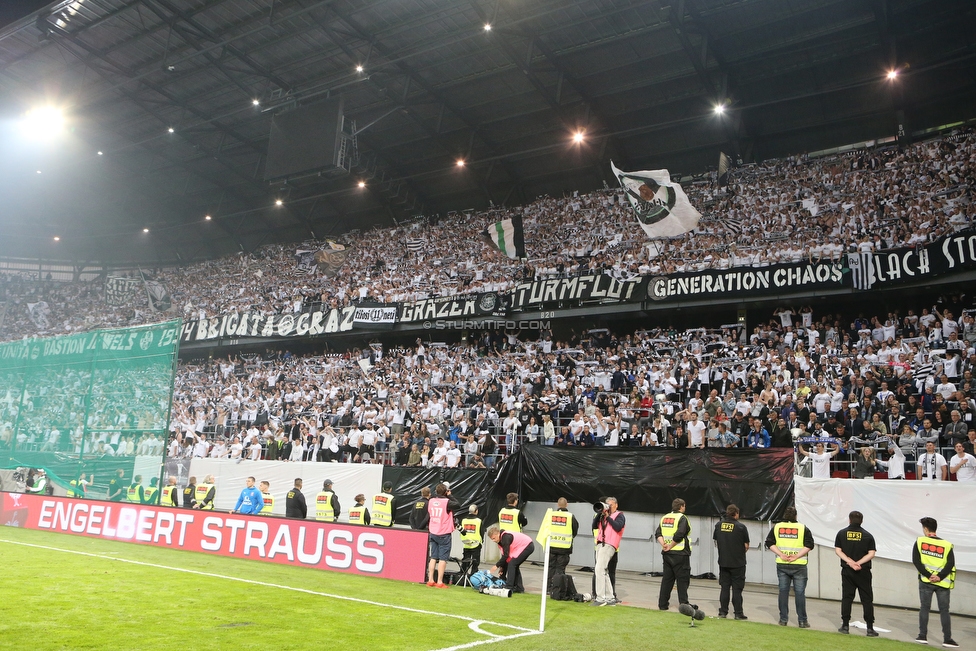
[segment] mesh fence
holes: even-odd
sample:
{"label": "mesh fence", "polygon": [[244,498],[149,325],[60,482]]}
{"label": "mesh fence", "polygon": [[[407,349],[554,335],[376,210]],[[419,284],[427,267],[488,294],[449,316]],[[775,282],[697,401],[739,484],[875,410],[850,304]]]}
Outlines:
{"label": "mesh fence", "polygon": [[127,488],[135,475],[141,475],[145,486],[152,484],[151,478],[158,477],[165,451],[180,324],[177,320],[149,326],[107,330],[0,344],[0,490],[35,490],[43,480],[43,490],[96,498],[109,497],[109,491],[124,483]]}

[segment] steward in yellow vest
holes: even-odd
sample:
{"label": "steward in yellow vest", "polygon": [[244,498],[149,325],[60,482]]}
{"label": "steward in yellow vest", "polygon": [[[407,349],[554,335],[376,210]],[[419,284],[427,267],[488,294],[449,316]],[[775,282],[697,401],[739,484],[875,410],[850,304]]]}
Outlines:
{"label": "steward in yellow vest", "polygon": [[139,504],[143,503],[144,497],[144,489],[141,484],[142,479],[141,475],[138,475],[133,478],[133,483],[127,488],[127,500],[132,503],[137,503]]}
{"label": "steward in yellow vest", "polygon": [[507,506],[499,511],[498,522],[499,529],[502,531],[521,532],[523,528],[527,526],[527,520],[524,514],[518,507],[518,493],[509,493],[506,497]]}
{"label": "steward in yellow vest", "polygon": [[326,479],[323,485],[323,490],[316,495],[315,514],[317,521],[336,522],[340,513],[340,509],[338,500],[335,494],[332,490],[333,482]]}
{"label": "steward in yellow vest", "polygon": [[358,494],[355,498],[356,504],[349,510],[349,523],[359,525],[370,525],[370,514],[368,509],[365,505],[365,494]]}
{"label": "steward in yellow vest", "polygon": [[144,492],[143,501],[144,504],[154,504],[158,496],[158,477],[151,478],[151,483],[149,487],[145,488]]}
{"label": "steward in yellow vest", "polygon": [[383,486],[383,492],[373,496],[372,501],[372,525],[377,526],[391,527],[393,526],[396,513],[395,498],[392,494],[392,482],[385,482]]}
{"label": "steward in yellow vest", "polygon": [[203,510],[214,510],[215,488],[213,475],[208,475],[201,484],[197,485],[195,491],[195,508]]}
{"label": "steward in yellow vest", "polygon": [[566,498],[560,497],[557,502],[557,510],[548,509],[541,524],[537,540],[544,547],[547,536],[549,540],[550,590],[552,586],[551,581],[553,577],[564,574],[573,550],[573,541],[578,532],[579,522],[568,509],[568,502]]}
{"label": "steward in yellow vest", "polygon": [[167,485],[162,488],[160,505],[168,507],[179,507],[178,500],[179,488],[177,485],[177,478],[174,476],[170,476],[167,481]]}
{"label": "steward in yellow vest", "polygon": [[690,564],[691,546],[690,536],[691,532],[690,522],[685,514],[686,505],[684,499],[676,498],[672,501],[672,511],[663,516],[655,533],[655,538],[662,548],[663,574],[659,595],[658,606],[660,610],[668,610],[672,588],[677,587],[679,605],[688,603],[688,590],[690,583],[691,568]]}
{"label": "steward in yellow vest", "polygon": [[952,648],[960,646],[951,638],[950,598],[956,572],[953,544],[937,536],[937,521],[929,516],[920,519],[923,535],[918,537],[912,551],[912,559],[919,575],[919,595],[920,599],[919,622],[919,634],[915,641],[927,644],[928,620],[933,595],[937,596],[937,601],[943,633],[944,647]]}
{"label": "steward in yellow vest", "polygon": [[468,516],[461,520],[460,527],[460,536],[463,548],[461,567],[468,576],[478,571],[483,543],[482,520],[478,516],[478,507],[470,504]]}

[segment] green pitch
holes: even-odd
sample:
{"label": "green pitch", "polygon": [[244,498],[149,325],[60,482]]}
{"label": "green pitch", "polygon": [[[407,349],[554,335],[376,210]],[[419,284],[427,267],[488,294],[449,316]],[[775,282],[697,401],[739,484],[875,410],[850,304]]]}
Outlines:
{"label": "green pitch", "polygon": [[663,648],[744,651],[820,648],[856,651],[915,647],[908,643],[795,629],[711,618],[689,630],[685,616],[627,607],[595,608],[585,604],[548,602],[545,634],[538,634],[540,597],[520,594],[508,600],[482,595],[468,588],[433,589],[426,586],[49,533],[0,526],[0,586],[0,638],[3,648],[42,650],[258,650],[321,649],[429,651],[475,647],[501,651],[537,649],[594,651]]}

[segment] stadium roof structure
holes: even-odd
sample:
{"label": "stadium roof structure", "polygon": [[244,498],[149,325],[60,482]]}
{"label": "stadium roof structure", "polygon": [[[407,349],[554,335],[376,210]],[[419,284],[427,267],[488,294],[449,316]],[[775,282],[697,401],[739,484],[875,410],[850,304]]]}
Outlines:
{"label": "stadium roof structure", "polygon": [[[525,203],[537,196],[613,185],[609,161],[629,170],[667,167],[673,173],[696,173],[715,165],[720,151],[750,161],[895,135],[900,125],[910,131],[970,119],[976,102],[976,4],[970,0],[62,0],[0,28],[0,255],[76,261],[164,263],[205,259],[274,242],[296,242],[456,210]],[[347,170],[271,183],[264,180],[272,115],[342,96],[349,133],[356,124],[356,156],[347,157]],[[64,133],[52,138],[16,129],[24,114],[47,104],[65,111]]]}

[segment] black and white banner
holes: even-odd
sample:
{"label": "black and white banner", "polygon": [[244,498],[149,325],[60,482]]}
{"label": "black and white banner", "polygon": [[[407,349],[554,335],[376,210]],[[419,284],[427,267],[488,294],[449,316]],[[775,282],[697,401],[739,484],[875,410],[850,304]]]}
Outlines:
{"label": "black and white banner", "polygon": [[742,267],[723,270],[717,269],[698,272],[646,278],[646,297],[653,301],[675,300],[685,298],[710,298],[717,299],[745,295],[780,294],[813,290],[837,289],[846,286],[845,278],[840,264],[828,262],[772,265],[768,267]]}
{"label": "black and white banner", "polygon": [[976,268],[976,231],[968,230],[948,235],[928,245],[911,248],[886,249],[864,254],[848,254],[848,264],[852,273],[852,286],[858,290],[875,289],[888,285],[923,280],[927,277],[943,275]]}
{"label": "black and white banner", "polygon": [[137,291],[141,288],[141,281],[138,279],[116,276],[107,276],[104,284],[105,301],[107,305],[117,307],[124,306],[130,304]]}
{"label": "black and white banner", "polygon": [[354,328],[355,306],[348,306],[343,308],[311,312],[265,315],[250,313],[239,314],[233,313],[211,318],[184,322],[180,339],[184,343],[190,343],[228,338],[266,338],[314,336],[348,331]]}
{"label": "black and white banner", "polygon": [[436,297],[402,304],[399,321],[403,323],[412,323],[442,319],[450,319],[497,316],[504,316],[507,310],[506,295],[495,292],[484,293],[450,297]]}
{"label": "black and white banner", "polygon": [[386,325],[392,327],[397,321],[398,305],[375,305],[373,306],[357,306],[354,313],[353,321],[355,325],[374,325],[381,326]]}
{"label": "black and white banner", "polygon": [[639,277],[622,281],[606,274],[591,274],[572,277],[534,281],[517,285],[510,293],[508,308],[510,312],[524,311],[567,302],[578,304],[589,302],[610,302],[619,303],[644,300],[637,291],[643,278]]}

